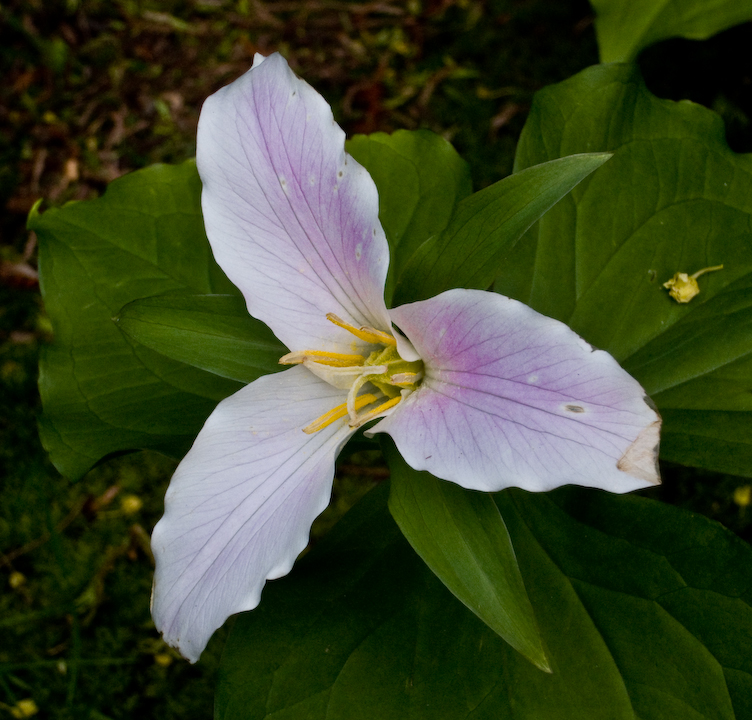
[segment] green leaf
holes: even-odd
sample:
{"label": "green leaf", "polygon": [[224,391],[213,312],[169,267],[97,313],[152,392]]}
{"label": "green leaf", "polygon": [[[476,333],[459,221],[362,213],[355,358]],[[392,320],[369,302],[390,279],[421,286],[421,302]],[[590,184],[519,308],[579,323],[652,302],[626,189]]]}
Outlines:
{"label": "green leaf", "polygon": [[[545,89],[537,95],[518,147],[516,167],[523,168],[583,150],[613,151],[614,157],[537,223],[518,246],[494,289],[519,299],[540,312],[562,320],[595,346],[607,350],[644,385],[665,418],[661,457],[673,461],[752,477],[752,193],[752,156],[734,154],[725,143],[723,122],[717,115],[697,104],[659,100],[647,91],[636,68],[628,65],[595,66],[560,84]],[[677,304],[662,285],[677,272],[693,273],[705,267],[723,264],[725,269],[699,277],[700,294],[687,304]]]}
{"label": "green leaf", "polygon": [[[188,307],[160,307],[161,318],[146,318],[146,306],[128,308],[125,322],[132,337],[121,334],[111,320],[127,303],[171,292],[184,295],[238,293],[213,260],[203,227],[200,205],[200,181],[192,160],[178,167],[155,166],[112,182],[103,198],[30,215],[29,227],[39,235],[41,286],[57,339],[43,354],[39,371],[44,413],[40,423],[42,440],[54,463],[63,474],[78,478],[105,455],[138,448],[153,448],[177,457],[183,455],[216,402],[241,387],[237,382],[271,369],[272,340],[267,330],[248,318],[236,321],[224,316],[212,330],[211,319]],[[393,246],[411,248],[446,225],[456,202],[470,192],[468,168],[446,141],[425,131],[354,139],[348,147],[371,169],[380,185],[382,212]],[[242,346],[252,354],[238,358]],[[183,309],[193,315],[177,317]],[[212,360],[212,341],[218,352]],[[138,334],[145,344],[132,339]]]}
{"label": "green leaf", "polygon": [[704,518],[635,496],[620,496],[570,487],[546,495],[507,490],[496,497],[512,538],[554,673],[541,673],[452,596],[409,547],[384,509],[386,487],[373,490],[285,579],[268,585],[259,609],[236,618],[224,652],[216,701],[217,720],[279,720],[422,719],[511,718],[517,720],[663,720],[676,718],[724,720],[748,718],[752,693],[752,549],[724,528]]}
{"label": "green leaf", "polygon": [[752,665],[748,651],[752,635],[752,572],[749,565],[752,548],[723,527],[705,518],[633,495],[623,496],[566,487],[548,497],[515,491],[497,497],[516,546],[521,547],[520,560],[527,587],[541,585],[532,575],[548,576],[543,566],[550,562],[569,581],[578,601],[601,636],[611,658],[623,678],[636,718],[747,718],[752,688]]}
{"label": "green leaf", "polygon": [[390,511],[403,534],[427,565],[457,598],[512,646],[542,670],[551,671],[542,646],[540,635],[506,527],[492,496],[488,493],[468,491],[452,483],[440,480],[428,473],[415,471],[403,460],[392,444],[386,444],[386,455],[391,472]]}
{"label": "green leaf", "polygon": [[695,40],[703,40],[721,31],[752,19],[752,2],[748,0],[590,0],[597,14],[595,25],[602,63],[633,61],[642,49],[658,41],[674,37],[682,37]]}
{"label": "green leaf", "polygon": [[77,478],[107,454],[138,448],[153,448],[177,457],[185,453],[216,402],[239,388],[239,384],[175,361],[133,342],[119,331],[112,319],[124,305],[136,299],[177,290],[203,294],[236,292],[215,263],[204,233],[199,201],[200,183],[193,161],[177,166],[155,166],[126,176],[112,183],[102,198],[30,215],[28,227],[39,235],[40,286],[55,334],[55,342],[42,353],[39,384],[44,413],[40,423],[42,440],[55,466],[66,476]]}
{"label": "green leaf", "polygon": [[282,369],[277,360],[288,351],[265,324],[249,315],[243,298],[235,295],[187,295],[171,293],[164,295],[140,299],[126,305],[115,319],[119,328],[135,341],[170,358],[232,380],[247,384],[261,376]]}
{"label": "green leaf", "polygon": [[388,305],[393,292],[394,282],[402,271],[405,262],[424,241],[444,229],[452,215],[456,204],[472,192],[472,185],[468,166],[449,143],[440,136],[426,130],[410,131],[400,130],[390,135],[375,133],[367,136],[357,135],[346,143],[347,151],[369,171],[379,191],[379,216],[390,246],[391,258],[386,294]]}
{"label": "green leaf", "polygon": [[586,177],[610,158],[609,153],[594,153],[564,158],[513,174],[463,200],[444,231],[423,243],[412,256],[398,280],[394,304],[401,304],[427,298],[454,287],[487,289],[505,266],[507,258],[524,232],[539,218]]}

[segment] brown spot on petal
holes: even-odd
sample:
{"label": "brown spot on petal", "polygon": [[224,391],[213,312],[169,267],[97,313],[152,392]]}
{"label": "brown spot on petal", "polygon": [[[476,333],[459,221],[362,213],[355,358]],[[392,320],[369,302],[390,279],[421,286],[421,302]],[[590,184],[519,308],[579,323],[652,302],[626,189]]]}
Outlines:
{"label": "brown spot on petal", "polygon": [[617,469],[632,476],[658,486],[661,482],[658,467],[658,457],[661,421],[658,419],[643,429],[635,440],[627,449],[617,463]]}
{"label": "brown spot on petal", "polygon": [[565,409],[570,412],[575,413],[584,413],[585,409],[581,406],[570,404],[566,405],[565,404]]}

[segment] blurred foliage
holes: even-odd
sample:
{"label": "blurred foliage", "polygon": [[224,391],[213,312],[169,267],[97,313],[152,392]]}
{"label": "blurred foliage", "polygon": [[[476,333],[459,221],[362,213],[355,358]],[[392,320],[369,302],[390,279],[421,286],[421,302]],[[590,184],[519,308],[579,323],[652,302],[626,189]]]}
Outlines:
{"label": "blurred foliage", "polygon": [[562,79],[598,60],[587,2],[445,0],[364,2],[310,0],[266,3],[247,0],[106,0],[11,0],[0,7],[3,82],[0,98],[0,165],[7,168],[0,177],[0,193],[12,212],[26,213],[39,195],[54,203],[94,196],[114,177],[153,162],[177,162],[195,154],[195,127],[203,98],[248,69],[254,53],[283,52],[295,70],[327,97],[348,134],[428,126],[451,140],[477,170],[482,185],[510,172],[514,144],[532,94],[544,84]]}
{"label": "blurred foliage", "polygon": [[[115,177],[155,162],[178,162],[194,155],[196,123],[203,98],[247,70],[255,52],[282,51],[296,71],[325,95],[348,134],[426,127],[446,137],[470,163],[477,189],[510,173],[515,145],[534,92],[598,61],[590,7],[585,0],[275,0],[4,0],[0,8],[0,189],[0,351],[0,556],[2,592],[0,599],[0,717],[86,718],[210,718],[214,673],[223,639],[219,633],[197,666],[190,666],[164,647],[149,619],[148,601],[152,569],[147,537],[159,516],[172,463],[154,454],[131,455],[100,466],[75,486],[56,475],[37,439],[36,361],[40,345],[49,340],[49,323],[38,299],[34,237],[23,230],[27,212],[40,196],[53,205],[98,196]],[[661,96],[690,97],[715,109],[725,118],[734,150],[751,150],[749,91],[752,75],[748,25],[702,43],[672,40],[644,52],[640,61],[650,88]],[[667,467],[657,497],[723,521],[748,540],[752,538],[752,491],[747,480]],[[316,524],[319,536],[385,473],[377,458],[361,453],[341,466],[332,507]],[[703,58],[694,72],[691,57]]]}

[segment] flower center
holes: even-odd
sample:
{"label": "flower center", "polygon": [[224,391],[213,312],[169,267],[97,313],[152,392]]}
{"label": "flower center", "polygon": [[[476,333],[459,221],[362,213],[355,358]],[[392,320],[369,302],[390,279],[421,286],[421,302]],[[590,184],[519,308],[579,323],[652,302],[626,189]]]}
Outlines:
{"label": "flower center", "polygon": [[315,433],[349,414],[349,427],[356,428],[373,419],[390,413],[399,402],[417,388],[423,378],[423,361],[405,361],[399,355],[395,338],[390,334],[366,326],[358,328],[345,322],[331,312],[326,318],[334,324],[348,331],[358,338],[377,347],[368,355],[335,353],[317,350],[294,351],[280,358],[280,364],[303,364],[316,375],[333,386],[347,391],[347,400],[315,420],[302,430],[307,433]]}

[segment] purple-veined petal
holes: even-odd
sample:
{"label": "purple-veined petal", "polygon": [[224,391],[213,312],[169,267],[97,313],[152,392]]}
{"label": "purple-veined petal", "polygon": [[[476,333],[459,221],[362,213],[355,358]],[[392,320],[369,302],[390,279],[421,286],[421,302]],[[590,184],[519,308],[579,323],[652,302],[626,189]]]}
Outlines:
{"label": "purple-veined petal", "polygon": [[378,193],[369,173],[344,151],[345,134],[334,121],[329,105],[316,91],[292,72],[282,56],[274,54],[265,59],[257,55],[252,70],[207,99],[202,109],[197,136],[197,165],[203,183],[202,206],[207,233],[217,262],[243,293],[251,315],[267,323],[281,341],[293,351],[325,347],[333,351],[351,352],[354,336],[326,320],[326,313],[333,313],[351,324],[390,330],[383,294],[389,259],[388,245],[378,217]]}
{"label": "purple-veined petal", "polygon": [[258,379],[218,405],[173,476],[165,500],[166,512],[153,531],[152,542],[156,563],[152,610],[155,623],[167,642],[195,663],[211,635],[232,614],[256,607],[266,580],[284,576],[307,544],[311,524],[329,503],[336,455],[353,431],[343,419],[312,435],[302,432],[303,427],[345,400],[343,394],[300,366]]}
{"label": "purple-veined petal", "polygon": [[395,324],[406,334],[425,362],[425,378],[421,386],[398,405],[394,412],[371,430],[390,433],[405,460],[415,469],[425,470],[470,489],[494,491],[511,486],[542,492],[567,483],[624,492],[660,483],[656,467],[660,418],[646,402],[644,390],[608,353],[594,349],[562,323],[546,317],[518,302],[494,293],[458,289],[390,311]]}

